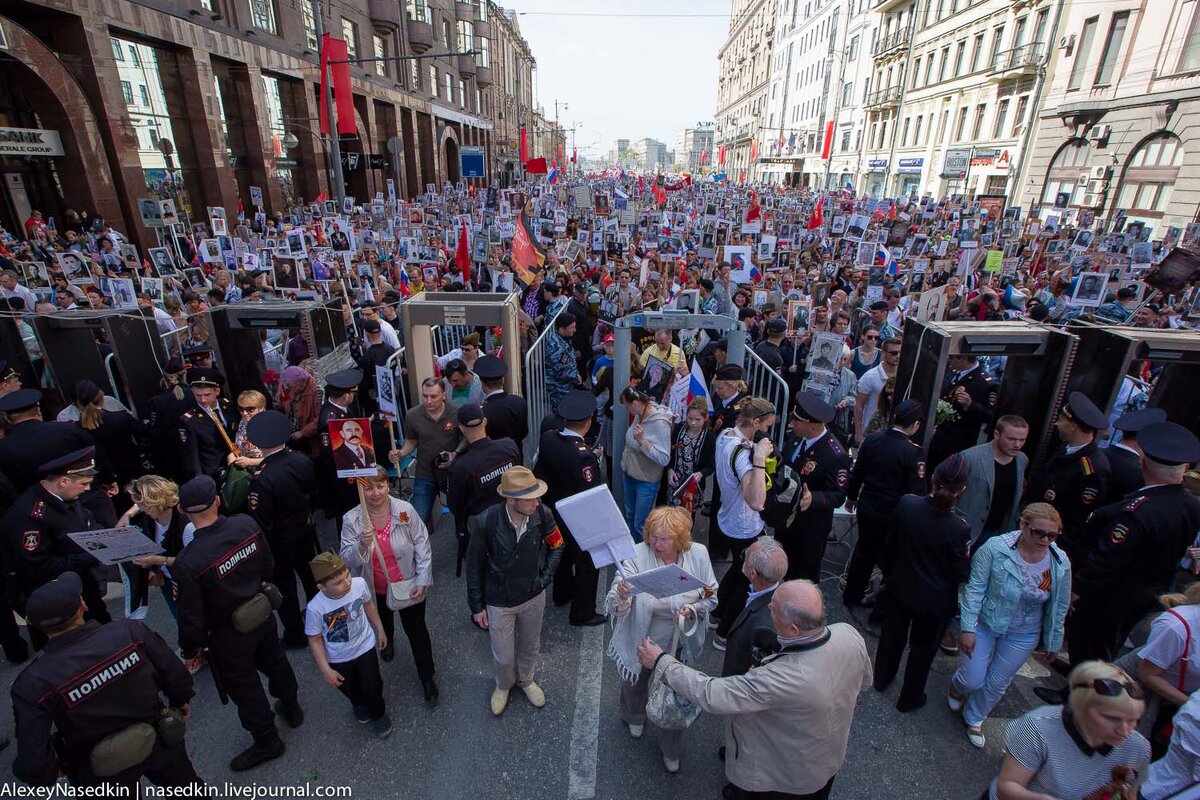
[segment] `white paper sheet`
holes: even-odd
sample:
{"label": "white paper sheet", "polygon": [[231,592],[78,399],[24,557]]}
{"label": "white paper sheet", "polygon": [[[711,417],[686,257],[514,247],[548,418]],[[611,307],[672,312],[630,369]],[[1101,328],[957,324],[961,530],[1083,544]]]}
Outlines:
{"label": "white paper sheet", "polygon": [[614,550],[617,561],[636,558],[635,546],[624,517],[606,485],[600,485],[560,500],[555,504],[555,508],[581,549],[588,551],[596,567],[606,566],[614,563]]}
{"label": "white paper sheet", "polygon": [[660,599],[683,593],[692,590],[703,589],[706,585],[703,581],[673,563],[644,572],[626,576],[625,580],[633,586],[636,593],[644,592]]}

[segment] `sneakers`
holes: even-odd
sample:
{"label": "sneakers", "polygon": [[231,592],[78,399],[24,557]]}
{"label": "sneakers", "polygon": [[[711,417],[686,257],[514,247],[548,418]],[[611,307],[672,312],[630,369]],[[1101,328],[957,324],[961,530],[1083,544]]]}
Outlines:
{"label": "sneakers", "polygon": [[710,615],[708,621],[708,628],[712,630],[716,630],[719,626],[721,621],[720,618],[712,615]]}
{"label": "sneakers", "polygon": [[433,706],[437,704],[440,695],[438,687],[432,678],[422,681],[422,686],[425,700],[428,705]]}
{"label": "sneakers", "polygon": [[951,711],[957,713],[961,712],[968,696],[957,693],[952,687],[948,690],[947,699],[947,704]]}
{"label": "sneakers", "polygon": [[353,706],[353,711],[356,721],[361,724],[365,724],[371,721],[366,706],[357,706]]}
{"label": "sneakers", "polygon": [[680,759],[676,758],[668,758],[666,755],[662,755],[662,760],[667,772],[674,775],[680,771]]}
{"label": "sneakers", "polygon": [[978,749],[983,749],[986,744],[986,739],[981,725],[975,726],[968,725],[966,731],[967,738],[972,745]]}
{"label": "sneakers", "polygon": [[635,739],[639,739],[642,737],[644,730],[644,724],[638,724],[628,723],[628,729],[631,737]]}
{"label": "sneakers", "polygon": [[957,654],[959,650],[957,640],[953,633],[946,631],[942,637],[939,647],[942,652],[948,655],[953,655]]}
{"label": "sneakers", "polygon": [[388,714],[384,713],[381,717],[372,721],[373,732],[381,741],[389,737],[393,730],[393,725]]}
{"label": "sneakers", "polygon": [[714,634],[712,644],[714,649],[720,652],[725,652],[727,640],[719,636]]}
{"label": "sneakers", "polygon": [[276,732],[260,739],[256,738],[255,743],[240,753],[230,761],[230,770],[237,772],[248,770],[258,765],[277,758],[283,755],[286,749],[284,742],[280,738]]}
{"label": "sneakers", "polygon": [[501,715],[504,711],[508,702],[510,692],[508,690],[496,688],[491,695],[490,704],[491,713],[495,716]]}
{"label": "sneakers", "polygon": [[546,698],[542,689],[536,683],[532,682],[527,686],[523,687],[523,691],[531,705],[537,708],[543,708],[546,702]]}

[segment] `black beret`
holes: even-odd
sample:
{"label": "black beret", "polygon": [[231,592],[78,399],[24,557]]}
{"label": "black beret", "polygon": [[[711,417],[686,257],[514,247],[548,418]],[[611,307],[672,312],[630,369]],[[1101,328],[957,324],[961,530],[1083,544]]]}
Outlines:
{"label": "black beret", "polygon": [[911,399],[902,400],[896,407],[894,415],[894,423],[901,427],[906,427],[924,418],[924,409],[922,405],[919,401]]}
{"label": "black beret", "polygon": [[328,374],[325,379],[326,386],[345,391],[356,388],[363,382],[363,374],[362,370],[351,368]]}
{"label": "black beret", "polygon": [[559,405],[557,412],[558,416],[567,421],[582,421],[591,418],[596,410],[596,403],[595,398],[590,392],[580,389],[572,389],[566,396]]}
{"label": "black beret", "polygon": [[58,476],[83,477],[96,475],[98,471],[96,467],[95,457],[96,447],[90,446],[72,452],[44,463],[39,468],[39,473],[44,477]]}
{"label": "black beret", "polygon": [[255,447],[262,449],[267,449],[277,447],[286,443],[292,434],[292,428],[290,420],[284,413],[274,410],[263,410],[250,419],[246,427],[246,436]]}
{"label": "black beret", "polygon": [[40,402],[42,394],[38,389],[24,388],[0,397],[0,412],[12,413],[22,411],[31,408]]}
{"label": "black beret", "polygon": [[1104,430],[1108,425],[1107,416],[1084,393],[1076,391],[1069,395],[1067,404],[1063,407],[1063,413],[1070,419],[1082,426],[1092,430]]}
{"label": "black beret", "polygon": [[1148,426],[1153,424],[1167,421],[1167,414],[1162,408],[1148,408],[1139,410],[1127,412],[1119,416],[1112,427],[1124,433],[1126,438],[1133,438],[1129,435],[1135,435]]}
{"label": "black beret", "polygon": [[26,618],[29,623],[40,628],[52,628],[63,624],[74,618],[81,605],[82,582],[78,574],[68,571],[34,590],[26,601]]}
{"label": "black beret", "polygon": [[834,407],[825,402],[821,397],[811,392],[802,392],[796,395],[795,406],[792,412],[793,419],[800,421],[827,423],[833,419],[836,413]]}
{"label": "black beret", "polygon": [[503,361],[494,355],[488,354],[480,356],[476,361],[474,371],[482,380],[494,380],[504,377],[507,373],[507,367]]}
{"label": "black beret", "polygon": [[206,475],[200,475],[184,483],[179,490],[179,506],[187,513],[199,513],[205,511],[215,503],[217,496],[217,488],[214,480]]}
{"label": "black beret", "polygon": [[1192,463],[1200,460],[1200,442],[1192,431],[1176,423],[1170,422],[1159,422],[1147,426],[1140,431],[1137,438],[1138,444],[1145,456],[1155,462],[1168,466],[1173,466]]}

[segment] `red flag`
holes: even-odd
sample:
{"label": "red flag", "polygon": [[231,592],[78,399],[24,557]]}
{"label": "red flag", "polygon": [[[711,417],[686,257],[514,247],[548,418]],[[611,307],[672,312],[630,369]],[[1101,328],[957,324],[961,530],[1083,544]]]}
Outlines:
{"label": "red flag", "polygon": [[314,200],[314,202],[319,203],[324,203],[328,199],[328,195],[326,191],[322,191]]}
{"label": "red flag", "polygon": [[578,164],[577,153],[577,149],[573,148],[572,152],[571,163],[574,164]]}
{"label": "red flag", "polygon": [[708,159],[709,151],[703,150],[700,157],[700,163],[703,167],[703,165],[707,164]]}
{"label": "red flag", "polygon": [[806,228],[811,231],[821,227],[823,223],[823,206],[824,196],[821,196],[818,200],[810,217]]}
{"label": "red flag", "polygon": [[[338,134],[353,135],[357,133],[355,121],[348,51],[346,41],[325,34],[320,58],[322,98],[327,90],[327,76],[331,73],[338,118]],[[323,134],[329,134],[329,124],[324,101],[319,103],[320,115],[320,129]]]}
{"label": "red flag", "polygon": [[558,162],[564,159],[564,146],[561,142],[558,147],[557,157],[555,160],[556,167]]}
{"label": "red flag", "polygon": [[470,255],[468,247],[468,232],[465,218],[462,222],[455,257],[455,262],[462,272],[464,286],[470,286]]}
{"label": "red flag", "polygon": [[524,164],[529,161],[529,148],[526,128],[523,125],[520,129],[519,140],[519,158],[521,163]]}
{"label": "red flag", "polygon": [[543,156],[538,158],[528,159],[525,163],[526,174],[547,174],[548,170],[546,160]]}
{"label": "red flag", "polygon": [[895,221],[897,215],[895,202],[893,201],[890,205],[889,209],[887,213],[887,219],[890,221]]}
{"label": "red flag", "polygon": [[726,149],[724,145],[720,145],[718,153],[718,166],[725,166],[726,156]]}
{"label": "red flag", "polygon": [[756,139],[752,139],[750,145],[750,150],[749,159],[752,161],[756,160],[758,155]]}
{"label": "red flag", "polygon": [[744,184],[745,180],[745,171],[743,170],[739,172],[739,183]]}
{"label": "red flag", "polygon": [[751,191],[749,196],[750,198],[750,204],[746,214],[745,223],[751,223],[761,218],[761,207],[758,201],[756,193]]}
{"label": "red flag", "polygon": [[832,121],[828,121],[826,127],[821,158],[826,159],[830,158],[832,151],[835,123]]}

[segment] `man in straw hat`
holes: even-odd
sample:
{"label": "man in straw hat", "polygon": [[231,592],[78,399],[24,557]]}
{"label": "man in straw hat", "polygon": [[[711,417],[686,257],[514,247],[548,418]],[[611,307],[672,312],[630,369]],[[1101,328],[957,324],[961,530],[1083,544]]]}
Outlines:
{"label": "man in straw hat", "polygon": [[540,635],[546,601],[546,588],[551,584],[562,557],[564,540],[552,513],[538,499],[547,492],[547,484],[537,479],[527,467],[515,466],[504,473],[497,490],[505,502],[471,518],[469,525],[470,542],[467,558],[468,601],[475,623],[489,632],[494,662],[496,687],[490,699],[491,712],[498,717],[505,710],[512,687],[518,685],[535,708],[541,708],[546,701],[543,691],[533,680],[540,652]]}

